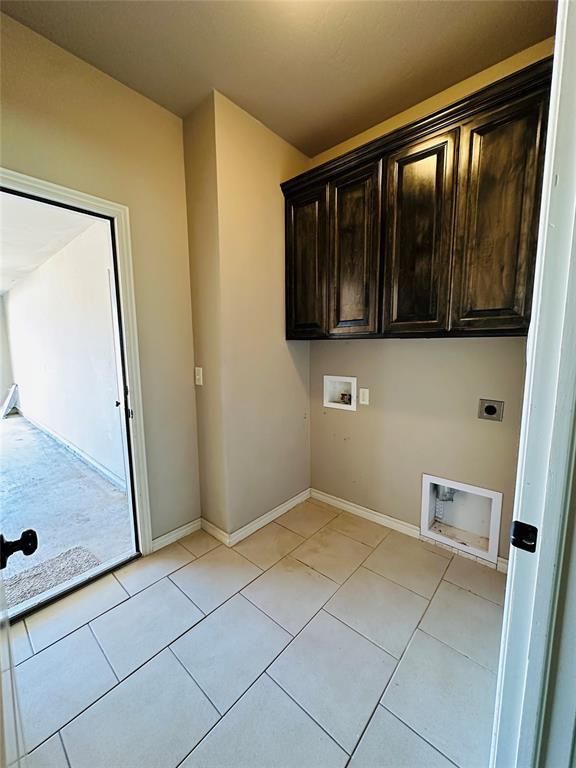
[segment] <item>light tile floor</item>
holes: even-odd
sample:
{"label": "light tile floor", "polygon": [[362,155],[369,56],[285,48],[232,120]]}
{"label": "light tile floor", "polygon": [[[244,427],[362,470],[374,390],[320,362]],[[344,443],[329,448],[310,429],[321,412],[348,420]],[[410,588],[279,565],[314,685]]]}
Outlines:
{"label": "light tile floor", "polygon": [[486,768],[488,759],[505,576],[480,564],[309,500],[229,550],[202,531],[129,565],[33,615],[13,628],[19,663],[16,670],[31,768],[344,768]]}

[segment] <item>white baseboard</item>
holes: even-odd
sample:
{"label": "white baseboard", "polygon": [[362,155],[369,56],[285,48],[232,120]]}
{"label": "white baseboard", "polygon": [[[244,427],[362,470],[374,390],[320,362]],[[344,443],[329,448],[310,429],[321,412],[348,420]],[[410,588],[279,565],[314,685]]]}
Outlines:
{"label": "white baseboard", "polygon": [[315,489],[311,489],[311,497],[328,504],[371,521],[415,538],[419,538],[448,550],[455,554],[474,560],[492,569],[496,568],[502,572],[507,572],[508,562],[505,558],[498,558],[496,566],[482,558],[466,554],[456,548],[422,537],[418,526],[405,522],[351,502]]}
{"label": "white baseboard", "polygon": [[416,538],[420,537],[420,531],[418,526],[405,522],[351,502],[315,489],[311,489],[311,497],[328,504],[376,523]]}
{"label": "white baseboard", "polygon": [[192,522],[184,525],[168,533],[156,538],[152,542],[152,551],[154,552],[187,536],[201,528],[202,520],[199,518]]}
{"label": "white baseboard", "polygon": [[79,448],[49,428],[26,415],[20,408],[17,408],[18,413],[31,424],[40,431],[47,435],[65,449],[89,466],[119,489],[126,492],[126,482],[98,462]]}
{"label": "white baseboard", "polygon": [[306,489],[293,497],[234,532],[229,534],[202,517],[202,529],[210,534],[219,541],[229,547],[233,546],[286,512],[290,509],[306,500],[310,497],[310,489]]}
{"label": "white baseboard", "polygon": [[[452,547],[434,542],[421,536],[419,526],[405,522],[351,502],[314,489],[307,489],[249,523],[231,534],[227,533],[203,517],[153,540],[152,549],[156,551],[201,528],[225,545],[231,547],[274,520],[295,506],[310,498],[318,500],[345,511],[415,538],[420,538],[450,551],[456,554],[476,561],[490,568],[495,568],[492,564],[485,560],[464,553]],[[507,572],[508,560],[499,557],[496,568],[502,572]]]}

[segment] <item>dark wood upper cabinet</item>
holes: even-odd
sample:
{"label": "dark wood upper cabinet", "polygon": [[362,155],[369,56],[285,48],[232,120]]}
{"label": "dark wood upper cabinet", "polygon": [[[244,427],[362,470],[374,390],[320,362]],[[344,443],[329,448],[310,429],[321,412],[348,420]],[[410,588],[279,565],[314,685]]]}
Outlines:
{"label": "dark wood upper cabinet", "polygon": [[380,241],[381,199],[381,162],[377,161],[347,174],[329,184],[330,261],[329,268],[329,334],[344,336],[372,334],[378,332],[379,308]]}
{"label": "dark wood upper cabinet", "polygon": [[286,332],[287,338],[320,338],[326,335],[326,290],[327,234],[327,187],[323,185],[302,195],[297,195],[286,200]]}
{"label": "dark wood upper cabinet", "polygon": [[390,155],[387,172],[385,307],[384,312],[384,330],[389,332],[408,333],[448,329],[448,301],[452,244],[455,152],[457,132],[453,131],[443,135],[412,144]]}
{"label": "dark wood upper cabinet", "polygon": [[538,98],[522,100],[507,107],[485,112],[462,127],[458,192],[458,211],[452,299],[452,327],[456,329],[483,330],[527,328],[529,323],[537,233],[544,146],[543,124],[547,101],[542,93]]}
{"label": "dark wood upper cabinet", "polygon": [[286,335],[288,339],[367,338],[411,336],[525,335],[530,319],[552,59],[547,59],[503,79],[439,111],[370,142],[282,184],[286,205]]}

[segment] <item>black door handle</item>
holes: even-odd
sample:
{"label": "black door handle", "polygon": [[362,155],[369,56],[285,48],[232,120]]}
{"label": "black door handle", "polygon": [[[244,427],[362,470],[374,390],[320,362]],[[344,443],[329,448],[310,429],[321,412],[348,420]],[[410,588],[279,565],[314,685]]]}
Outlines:
{"label": "black door handle", "polygon": [[26,557],[32,554],[37,550],[38,544],[38,537],[36,531],[29,529],[22,533],[19,539],[12,541],[7,541],[1,533],[0,536],[0,570],[6,567],[8,558],[17,551],[21,551]]}
{"label": "black door handle", "polygon": [[510,539],[511,545],[529,552],[534,553],[536,550],[536,546],[538,534],[538,530],[535,526],[516,520],[511,524]]}

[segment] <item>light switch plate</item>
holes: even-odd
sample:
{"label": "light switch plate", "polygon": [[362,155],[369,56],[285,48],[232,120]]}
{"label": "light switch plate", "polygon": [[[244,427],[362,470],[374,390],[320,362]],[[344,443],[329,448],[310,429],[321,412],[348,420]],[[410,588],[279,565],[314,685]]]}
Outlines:
{"label": "light switch plate", "polygon": [[203,368],[201,367],[195,367],[195,384],[199,386],[203,386]]}
{"label": "light switch plate", "polygon": [[360,388],[359,391],[359,401],[361,405],[369,405],[369,389],[367,388]]}

